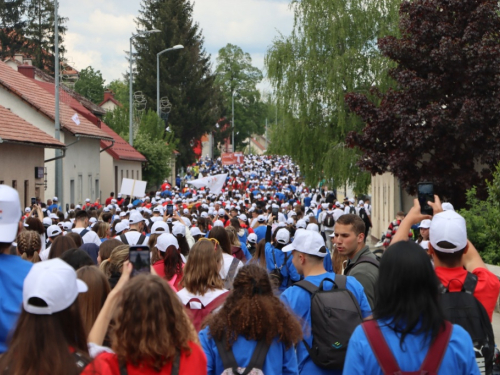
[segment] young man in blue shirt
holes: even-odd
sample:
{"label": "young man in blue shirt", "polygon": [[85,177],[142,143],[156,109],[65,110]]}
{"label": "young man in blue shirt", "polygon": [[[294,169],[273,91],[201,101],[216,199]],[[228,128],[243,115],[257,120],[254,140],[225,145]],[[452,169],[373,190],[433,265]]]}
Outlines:
{"label": "young man in blue shirt", "polygon": [[7,338],[10,332],[14,327],[21,311],[23,283],[25,278],[33,264],[15,255],[10,255],[10,248],[16,237],[18,232],[23,227],[20,221],[21,215],[21,208],[18,192],[12,188],[5,185],[0,185],[0,297],[0,354],[7,350]]}
{"label": "young man in blue shirt", "polygon": [[[303,275],[305,279],[318,287],[325,277],[335,281],[335,273],[327,272],[324,267],[324,258],[328,253],[326,249],[324,241],[320,234],[314,231],[304,230],[298,233],[291,244],[283,248],[282,252],[292,252],[292,262],[299,274]],[[313,339],[311,333],[311,297],[310,293],[298,286],[292,286],[283,292],[281,296],[282,301],[292,309],[302,323],[303,327],[304,339],[311,347]],[[334,370],[324,369],[319,367],[313,363],[303,342],[300,342],[296,348],[299,367],[299,373],[305,375],[310,374],[321,375],[342,374],[342,369]],[[371,309],[361,284],[354,277],[347,276],[346,288],[352,292],[359,304],[363,319],[371,315]],[[333,285],[327,281],[324,286],[325,291],[331,289]]]}

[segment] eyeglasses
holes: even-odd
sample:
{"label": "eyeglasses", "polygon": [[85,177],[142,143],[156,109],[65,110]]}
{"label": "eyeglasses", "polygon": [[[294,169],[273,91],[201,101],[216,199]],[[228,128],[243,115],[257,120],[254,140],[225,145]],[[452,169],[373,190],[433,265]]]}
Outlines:
{"label": "eyeglasses", "polygon": [[220,245],[220,244],[218,240],[214,238],[210,238],[202,237],[197,241],[199,242],[204,240],[209,241],[213,243],[214,243],[214,250],[218,249],[217,248],[217,245],[221,246]]}

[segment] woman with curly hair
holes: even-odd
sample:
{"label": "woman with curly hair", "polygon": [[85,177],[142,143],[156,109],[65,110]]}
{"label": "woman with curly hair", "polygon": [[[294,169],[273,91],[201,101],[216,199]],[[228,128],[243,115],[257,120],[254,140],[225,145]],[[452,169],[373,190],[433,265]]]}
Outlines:
{"label": "woman with curly hair", "polygon": [[41,239],[39,234],[35,231],[30,230],[26,230],[19,233],[16,240],[17,244],[17,250],[20,255],[22,259],[27,260],[34,263],[41,261],[39,254],[41,250]]}
{"label": "woman with curly hair", "polygon": [[302,332],[301,325],[295,317],[274,294],[266,269],[252,264],[243,267],[238,273],[234,281],[234,289],[218,312],[210,316],[206,323],[206,327],[199,333],[200,341],[207,358],[208,375],[219,375],[227,368],[232,366],[221,359],[232,353],[236,362],[236,367],[248,367],[254,354],[259,352],[266,353],[265,358],[262,354],[260,361],[253,362],[252,367],[261,369],[265,375],[282,374],[298,374],[297,360],[294,347],[302,338]]}
{"label": "woman with curly hair", "polygon": [[[113,317],[110,334],[112,353],[102,353],[87,366],[81,375],[96,375],[147,374],[167,375],[172,374],[186,375],[199,374],[203,375],[207,373],[207,362],[198,340],[196,333],[182,305],[169,285],[158,276],[142,274],[126,282],[120,294],[111,292],[89,336],[89,341],[100,346],[106,334],[111,317]],[[127,274],[131,272],[131,263],[125,263]]]}

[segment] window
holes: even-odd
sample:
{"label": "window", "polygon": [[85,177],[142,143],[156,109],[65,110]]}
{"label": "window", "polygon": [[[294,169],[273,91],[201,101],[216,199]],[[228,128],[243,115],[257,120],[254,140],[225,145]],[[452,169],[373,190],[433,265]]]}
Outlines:
{"label": "window", "polygon": [[131,170],[131,178],[134,179],[134,170]]}
{"label": "window", "polygon": [[13,180],[12,183],[12,187],[17,190],[17,180]]}
{"label": "window", "polygon": [[80,175],[78,175],[78,203],[80,203],[82,202],[83,192],[83,177],[80,173]]}
{"label": "window", "polygon": [[73,179],[71,180],[70,181],[70,204],[74,204],[75,202],[75,180]]}
{"label": "window", "polygon": [[92,176],[90,173],[88,176],[88,189],[87,198],[91,199],[92,202],[94,198],[94,195],[92,183]]}
{"label": "window", "polygon": [[126,170],[126,178],[129,178],[129,170]]}
{"label": "window", "polygon": [[29,197],[29,180],[25,180],[24,183],[24,206],[27,207],[31,206],[31,197]]}
{"label": "window", "polygon": [[100,199],[100,192],[99,179],[96,179],[95,182],[95,199]]}

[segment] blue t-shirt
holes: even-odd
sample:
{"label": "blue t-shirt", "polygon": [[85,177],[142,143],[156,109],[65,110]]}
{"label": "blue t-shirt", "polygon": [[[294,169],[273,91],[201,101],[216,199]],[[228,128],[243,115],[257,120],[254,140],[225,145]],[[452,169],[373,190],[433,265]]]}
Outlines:
{"label": "blue t-shirt", "polygon": [[[271,243],[266,243],[265,250],[266,266],[269,273],[277,267],[279,269],[281,266],[281,273],[283,276],[283,281],[279,288],[281,292],[287,289],[292,283],[300,280],[301,278],[292,262],[292,253],[290,252],[286,255],[287,260],[286,265],[283,265],[285,261],[285,253],[280,250],[275,248]],[[275,265],[273,256],[273,252],[276,259],[276,265]]]}
{"label": "blue t-shirt", "polygon": [[247,261],[248,262],[252,257],[252,256],[249,251],[246,245],[246,243],[241,242],[241,248],[244,254]]}
{"label": "blue t-shirt", "polygon": [[[302,325],[304,335],[304,339],[311,347],[313,339],[311,333],[311,298],[310,293],[298,286],[292,286],[282,293],[281,297],[282,301],[292,309],[299,319]],[[300,374],[307,375],[311,374],[318,375],[338,375],[342,374],[342,370],[329,370],[323,369],[315,365],[310,357],[304,344],[301,341],[296,348]],[[371,309],[369,303],[362,286],[354,277],[347,276],[346,288],[353,293],[359,304],[363,318],[371,315]],[[320,275],[308,276],[304,278],[318,287],[323,279],[329,278],[335,281],[335,273],[326,272]],[[324,290],[330,290],[333,285],[328,282],[324,282]]]}
{"label": "blue t-shirt", "polygon": [[8,334],[14,329],[17,319],[21,311],[23,283],[25,278],[30,270],[33,264],[14,255],[0,254],[0,353],[6,352],[7,348],[6,342]]}
{"label": "blue t-shirt", "polygon": [[[287,350],[283,344],[275,339],[270,346],[262,369],[264,374],[269,375],[277,375],[281,374],[288,375],[294,375],[298,374],[297,359],[293,345]],[[207,375],[219,375],[223,373],[224,367],[221,359],[214,339],[210,337],[208,326],[199,332],[200,343],[207,358]],[[257,341],[253,340],[248,340],[240,335],[232,346],[232,350],[238,366],[242,367],[246,367],[249,363],[253,353],[257,345]]]}
{"label": "blue t-shirt", "polygon": [[328,249],[329,248],[326,248],[327,254],[324,258],[324,267],[327,272],[333,272],[333,266],[331,257],[330,252]]}
{"label": "blue t-shirt", "polygon": [[[472,341],[468,333],[461,327],[457,325],[453,325],[453,329],[448,346],[438,372],[439,375],[446,375],[450,374],[457,375],[476,375],[480,374],[475,358]],[[413,334],[407,335],[404,342],[404,352],[400,347],[400,339],[393,330],[384,321],[378,320],[383,335],[396,360],[402,371],[417,371],[420,367],[428,351],[430,344],[429,340],[425,340],[424,334],[415,335]],[[368,341],[362,327],[358,325],[350,339],[344,369],[344,374],[348,375],[365,374],[382,375],[382,372]]]}
{"label": "blue t-shirt", "polygon": [[311,202],[312,198],[310,197],[305,197],[304,200],[304,205],[305,207],[309,207],[311,204]]}
{"label": "blue t-shirt", "polygon": [[257,236],[257,243],[258,243],[263,239],[265,239],[266,229],[267,231],[267,227],[266,225],[262,225],[255,228],[254,227],[254,232]]}

